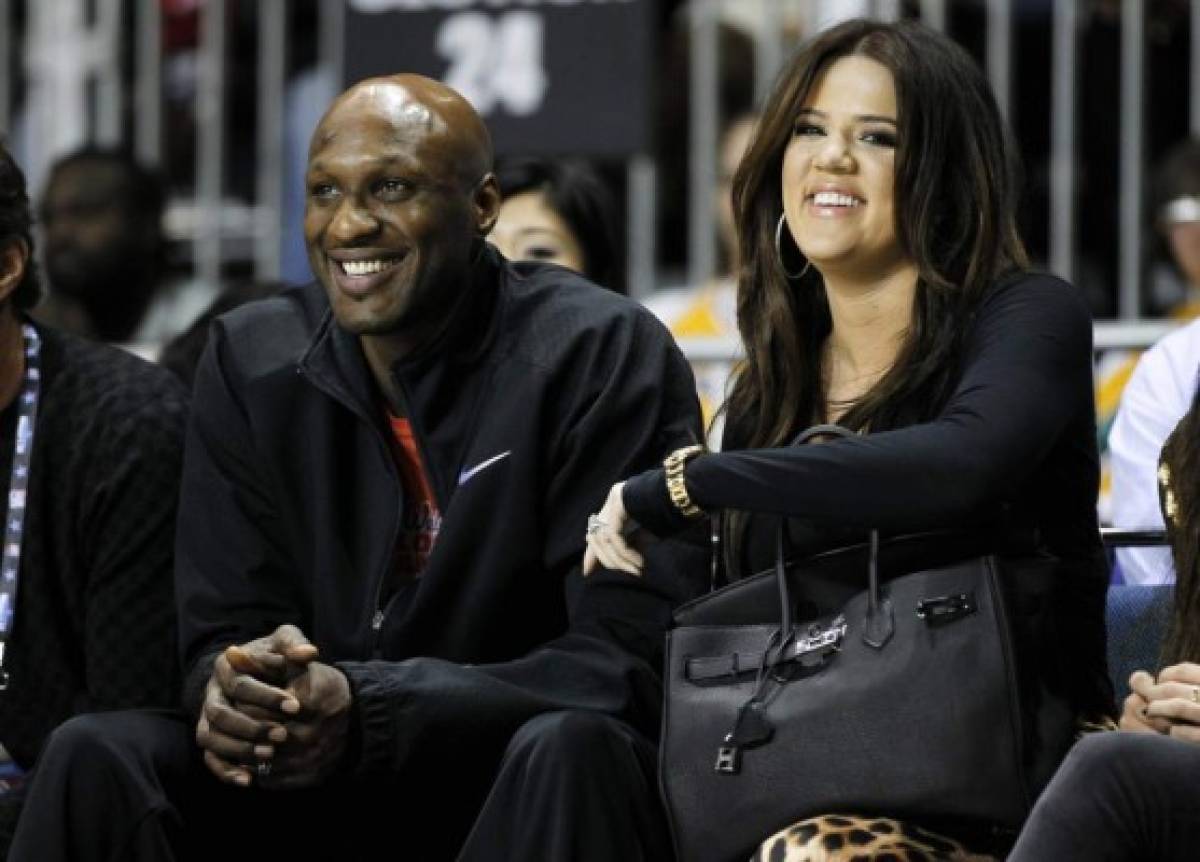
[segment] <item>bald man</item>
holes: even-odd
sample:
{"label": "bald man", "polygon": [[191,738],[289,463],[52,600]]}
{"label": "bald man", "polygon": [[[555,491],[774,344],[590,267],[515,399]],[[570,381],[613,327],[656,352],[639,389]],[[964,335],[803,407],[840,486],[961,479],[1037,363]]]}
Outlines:
{"label": "bald man", "polygon": [[644,469],[701,433],[691,371],[662,326],[640,307],[555,266],[508,263],[484,241],[500,205],[487,129],[461,96],[433,80],[405,75],[361,82],[334,102],[313,136],[307,173],[306,242],[316,282],[219,318],[196,379],[178,526],[176,587],[187,694],[183,715],[132,713],[87,717],[58,732],[33,784],[13,859],[176,859],[184,846],[199,858],[474,860],[662,860],[672,855],[656,794],[654,746],[660,709],[659,652],[669,609],[690,587],[664,571],[641,580],[604,572],[584,580],[579,570],[587,519],[614,481]]}

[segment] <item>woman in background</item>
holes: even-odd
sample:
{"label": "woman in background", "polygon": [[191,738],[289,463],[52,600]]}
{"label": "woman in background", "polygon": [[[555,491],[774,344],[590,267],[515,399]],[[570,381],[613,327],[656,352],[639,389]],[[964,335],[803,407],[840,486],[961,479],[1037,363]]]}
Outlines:
{"label": "woman in background", "polygon": [[1118,733],[1090,735],[1074,748],[1036,806],[1010,858],[1011,862],[1082,858],[1094,862],[1195,860],[1200,853],[1200,492],[1200,389],[1163,448],[1158,473],[1161,504],[1177,576],[1172,614],[1163,652],[1164,668],[1155,676],[1143,669],[1130,676],[1131,693],[1125,702]]}
{"label": "woman in background", "polygon": [[592,167],[579,160],[543,160],[526,159],[502,164],[496,172],[503,198],[497,221],[488,239],[509,259],[556,263],[580,273],[595,283],[618,292],[624,292],[624,266],[615,226],[615,208],[610,190]]}

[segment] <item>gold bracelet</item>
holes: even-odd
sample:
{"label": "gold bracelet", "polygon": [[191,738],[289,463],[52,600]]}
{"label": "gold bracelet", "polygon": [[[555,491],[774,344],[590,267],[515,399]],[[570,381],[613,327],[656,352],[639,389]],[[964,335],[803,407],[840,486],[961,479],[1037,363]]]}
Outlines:
{"label": "gold bracelet", "polygon": [[694,519],[703,516],[703,511],[693,503],[688,493],[684,479],[684,468],[687,462],[706,450],[703,445],[691,445],[675,450],[663,462],[668,493],[673,504],[686,518]]}

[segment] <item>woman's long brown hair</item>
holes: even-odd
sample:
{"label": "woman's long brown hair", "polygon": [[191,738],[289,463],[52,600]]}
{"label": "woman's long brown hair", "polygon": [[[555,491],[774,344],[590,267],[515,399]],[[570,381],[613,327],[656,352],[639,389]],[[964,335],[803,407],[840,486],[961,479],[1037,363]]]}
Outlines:
{"label": "woman's long brown hair", "polygon": [[1161,460],[1169,472],[1169,488],[1175,504],[1174,517],[1164,510],[1176,577],[1171,617],[1163,647],[1163,663],[1167,665],[1183,662],[1200,662],[1200,492],[1200,427],[1200,389],[1197,389],[1190,408],[1164,444]]}
{"label": "woman's long brown hair", "polygon": [[[873,59],[889,69],[895,82],[898,116],[895,180],[896,229],[902,248],[916,265],[918,276],[911,326],[893,366],[838,422],[851,429],[887,430],[901,423],[934,418],[949,396],[958,367],[963,337],[978,302],[1005,272],[1027,266],[1027,257],[1015,225],[1018,165],[988,83],[973,59],[951,40],[916,23],[851,20],[823,32],[801,50],[779,76],[752,141],[732,183],[741,266],[738,278],[737,321],[746,352],[726,404],[725,449],[781,446],[825,413],[820,350],[832,324],[821,276],[811,267],[797,280],[786,276],[775,245],[775,229],[782,210],[781,175],[783,158],[798,115],[820,75],[836,60],[852,54]],[[736,561],[744,517],[726,518],[726,564]],[[799,272],[806,262],[789,237],[784,244],[788,271]]]}

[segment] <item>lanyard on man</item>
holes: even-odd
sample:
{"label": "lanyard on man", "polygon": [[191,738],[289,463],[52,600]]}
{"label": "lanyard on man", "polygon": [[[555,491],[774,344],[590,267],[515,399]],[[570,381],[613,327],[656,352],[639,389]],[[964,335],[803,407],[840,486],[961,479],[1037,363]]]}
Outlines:
{"label": "lanyard on man", "polygon": [[0,562],[0,692],[8,687],[9,679],[6,650],[14,625],[20,560],[25,523],[26,505],[40,387],[40,338],[32,325],[24,323],[22,327],[25,345],[25,369],[18,399],[18,418],[13,452],[2,558]]}

